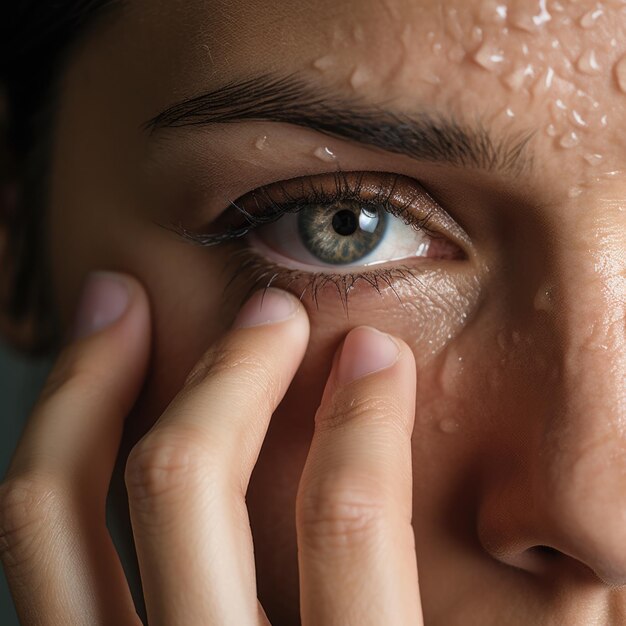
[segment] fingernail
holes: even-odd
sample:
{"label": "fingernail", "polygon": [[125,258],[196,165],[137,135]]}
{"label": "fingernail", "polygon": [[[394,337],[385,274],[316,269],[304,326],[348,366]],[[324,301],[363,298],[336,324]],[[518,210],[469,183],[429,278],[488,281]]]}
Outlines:
{"label": "fingernail", "polygon": [[88,278],[83,289],[74,324],[73,339],[78,340],[102,330],[120,318],[127,309],[130,299],[130,293],[126,282],[113,272],[93,272]]}
{"label": "fingernail", "polygon": [[277,323],[287,320],[294,316],[298,308],[298,304],[294,297],[279,289],[269,288],[269,289],[258,291],[247,301],[239,312],[233,325],[235,329],[252,327]]}
{"label": "fingernail", "polygon": [[340,355],[338,367],[338,381],[340,385],[344,385],[369,374],[389,368],[397,362],[400,352],[398,344],[388,335],[370,327],[363,326],[353,329],[346,337]]}

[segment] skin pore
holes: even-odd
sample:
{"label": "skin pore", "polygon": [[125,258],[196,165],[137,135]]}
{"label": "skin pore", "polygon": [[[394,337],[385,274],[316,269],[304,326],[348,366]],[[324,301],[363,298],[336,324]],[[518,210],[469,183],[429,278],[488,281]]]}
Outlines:
{"label": "skin pore", "polygon": [[[444,219],[432,227],[464,250],[465,260],[405,259],[414,274],[377,289],[360,280],[349,293],[347,310],[335,283],[302,297],[311,321],[311,338],[302,367],[274,417],[252,477],[247,499],[255,545],[259,598],[273,624],[297,624],[298,600],[294,499],[333,352],[349,329],[365,323],[403,338],[412,349],[417,365],[417,395],[413,450],[413,516],[422,602],[426,624],[618,623],[626,618],[626,552],[623,548],[626,398],[624,348],[626,195],[624,146],[626,135],[622,59],[626,53],[626,15],[624,2],[326,2],[230,2],[207,10],[205,3],[132,0],[100,26],[73,56],[64,78],[54,145],[48,213],[48,241],[56,301],[62,320],[69,325],[85,273],[102,268],[133,273],[149,291],[154,324],[151,369],[141,399],[128,421],[123,450],[125,454],[168,405],[197,359],[229,326],[249,289],[265,285],[259,273],[238,272],[234,254],[252,244],[242,240],[211,248],[189,245],[158,225],[179,222],[200,233],[237,199],[262,186],[298,177],[347,172],[389,172],[417,180],[467,237],[457,236]],[[519,146],[524,163],[428,161],[280,121],[261,119],[146,129],[145,124],[180,101],[262,76],[296,77],[323,101],[416,117],[425,114],[489,133],[492,146]],[[300,294],[308,283],[301,277],[291,283],[283,271],[273,283]]]}

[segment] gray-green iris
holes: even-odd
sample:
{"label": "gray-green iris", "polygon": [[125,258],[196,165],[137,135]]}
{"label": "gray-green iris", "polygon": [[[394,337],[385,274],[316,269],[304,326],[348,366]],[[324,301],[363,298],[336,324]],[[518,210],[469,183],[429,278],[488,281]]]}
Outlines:
{"label": "gray-green iris", "polygon": [[361,205],[357,202],[343,202],[328,206],[313,206],[298,213],[298,231],[307,250],[317,258],[327,264],[349,264],[357,262],[371,253],[380,243],[386,230],[387,216],[385,211],[374,207]]}

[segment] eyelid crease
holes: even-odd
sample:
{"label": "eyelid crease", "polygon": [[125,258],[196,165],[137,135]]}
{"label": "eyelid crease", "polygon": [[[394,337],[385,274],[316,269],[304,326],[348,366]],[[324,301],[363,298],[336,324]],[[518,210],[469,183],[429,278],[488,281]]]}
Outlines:
{"label": "eyelid crease", "polygon": [[374,172],[344,172],[339,170],[329,174],[297,178],[270,184],[248,193],[240,199],[230,203],[230,207],[236,211],[239,221],[234,223],[227,223],[233,213],[227,209],[202,232],[189,230],[180,224],[163,227],[174,232],[186,241],[205,247],[211,247],[239,239],[258,227],[274,222],[287,213],[295,213],[317,204],[325,205],[350,200],[382,208],[416,230],[426,232],[434,238],[448,237],[466,253],[472,248],[471,241],[466,233],[439,205],[416,180],[397,174]]}

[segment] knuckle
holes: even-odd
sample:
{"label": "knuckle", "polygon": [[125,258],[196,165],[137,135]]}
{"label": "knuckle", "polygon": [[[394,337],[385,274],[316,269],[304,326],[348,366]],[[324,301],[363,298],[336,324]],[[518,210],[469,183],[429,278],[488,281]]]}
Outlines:
{"label": "knuckle", "polygon": [[341,478],[328,477],[316,482],[303,492],[298,498],[297,513],[299,533],[308,546],[317,549],[329,549],[344,548],[370,541],[379,533],[386,517],[388,507],[384,492],[376,482],[369,477],[346,476]]}
{"label": "knuckle", "polygon": [[[219,380],[222,388],[232,385],[237,390],[236,398],[245,395],[253,395],[255,400],[263,405],[274,402],[278,396],[281,385],[280,372],[271,365],[271,361],[266,356],[252,350],[240,347],[227,347],[223,346],[207,351],[188,376],[185,382],[185,388],[192,388],[204,382],[209,378]],[[242,389],[241,380],[246,380],[246,385]]]}
{"label": "knuckle", "polygon": [[42,551],[46,533],[50,532],[59,516],[60,509],[59,494],[50,481],[40,477],[22,475],[5,480],[0,486],[0,556],[5,566],[13,571],[27,567],[41,561]]}
{"label": "knuckle", "polygon": [[125,482],[130,499],[136,509],[152,512],[164,503],[172,503],[182,498],[202,476],[211,475],[211,456],[193,433],[176,431],[172,428],[163,428],[162,430],[149,433],[131,450],[126,463],[125,474]]}
{"label": "knuckle", "polygon": [[400,432],[403,437],[412,436],[410,431],[403,407],[398,399],[387,395],[364,395],[350,396],[340,392],[333,397],[329,407],[320,407],[315,418],[316,428],[321,430],[326,429],[330,430],[347,426],[368,423],[375,423],[383,427]]}

